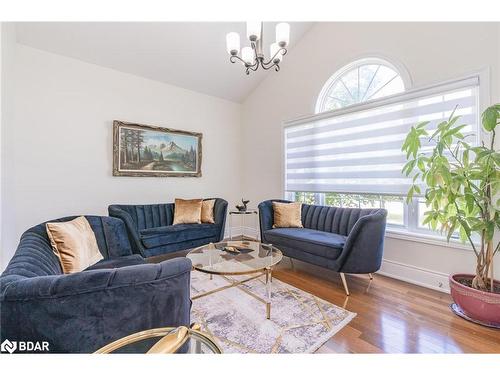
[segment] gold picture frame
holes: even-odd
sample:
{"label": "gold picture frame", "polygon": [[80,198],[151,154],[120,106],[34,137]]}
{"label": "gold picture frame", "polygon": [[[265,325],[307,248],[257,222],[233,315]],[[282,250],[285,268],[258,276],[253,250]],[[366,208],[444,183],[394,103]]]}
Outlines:
{"label": "gold picture frame", "polygon": [[115,120],[113,124],[113,176],[152,177],[201,177],[202,149],[202,133],[192,132]]}

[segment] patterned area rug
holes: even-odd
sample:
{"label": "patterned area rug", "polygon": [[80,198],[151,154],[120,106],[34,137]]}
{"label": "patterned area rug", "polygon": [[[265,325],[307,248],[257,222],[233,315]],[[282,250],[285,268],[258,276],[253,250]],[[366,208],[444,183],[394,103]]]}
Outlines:
{"label": "patterned area rug", "polygon": [[[201,324],[202,330],[212,335],[225,353],[312,353],[354,318],[356,314],[318,298],[283,282],[273,278],[271,320],[266,320],[266,308],[264,304],[243,291],[248,289],[259,296],[265,297],[264,276],[239,286],[231,288],[194,300],[192,308],[191,321]],[[191,282],[191,296],[229,284],[224,278],[215,275],[211,281],[209,275],[193,270]],[[240,280],[238,275],[234,280]]]}

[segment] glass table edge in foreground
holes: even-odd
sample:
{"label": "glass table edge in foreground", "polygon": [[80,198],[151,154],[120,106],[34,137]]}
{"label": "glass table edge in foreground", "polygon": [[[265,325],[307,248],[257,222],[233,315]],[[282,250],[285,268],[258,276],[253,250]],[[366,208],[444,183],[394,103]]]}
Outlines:
{"label": "glass table edge in foreground", "polygon": [[[116,353],[116,351],[129,345],[137,343],[141,341],[157,337],[165,336],[176,329],[176,327],[164,327],[162,328],[155,328],[134,333],[116,340],[102,347],[93,353],[96,354],[111,354]],[[222,349],[209,334],[200,331],[200,326],[196,324],[191,324],[192,328],[188,328],[189,334],[193,336],[201,343],[207,346],[212,352],[207,354],[222,354]],[[202,353],[190,353],[193,354],[204,354]],[[139,354],[148,354],[147,353],[136,353]],[[176,354],[175,353],[164,353],[167,354]]]}

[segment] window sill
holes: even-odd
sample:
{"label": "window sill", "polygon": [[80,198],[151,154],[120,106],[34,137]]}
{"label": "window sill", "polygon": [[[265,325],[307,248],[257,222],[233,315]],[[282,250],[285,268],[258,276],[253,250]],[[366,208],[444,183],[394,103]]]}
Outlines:
{"label": "window sill", "polygon": [[453,248],[461,250],[469,251],[473,251],[471,246],[469,244],[465,244],[457,240],[451,240],[447,243],[446,239],[441,237],[411,232],[406,231],[388,227],[386,230],[386,237],[391,238],[429,244],[437,246]]}

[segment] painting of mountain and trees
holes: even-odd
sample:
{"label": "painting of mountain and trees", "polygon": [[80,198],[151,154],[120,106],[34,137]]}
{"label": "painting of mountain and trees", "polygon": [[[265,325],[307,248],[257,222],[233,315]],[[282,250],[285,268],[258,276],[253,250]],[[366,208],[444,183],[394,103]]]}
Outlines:
{"label": "painting of mountain and trees", "polygon": [[118,176],[190,176],[197,177],[201,176],[201,144],[202,134],[138,124],[114,121],[114,129],[113,146],[114,162],[113,175]]}

